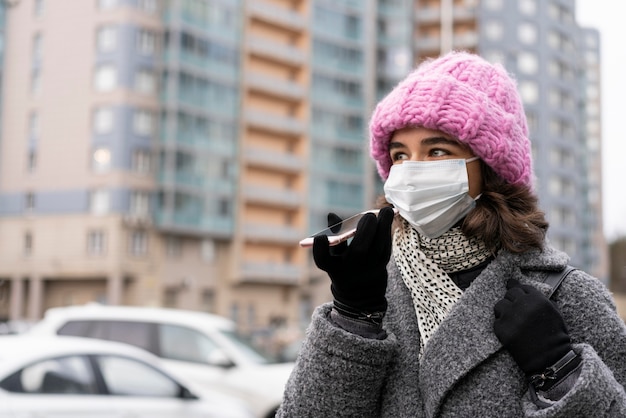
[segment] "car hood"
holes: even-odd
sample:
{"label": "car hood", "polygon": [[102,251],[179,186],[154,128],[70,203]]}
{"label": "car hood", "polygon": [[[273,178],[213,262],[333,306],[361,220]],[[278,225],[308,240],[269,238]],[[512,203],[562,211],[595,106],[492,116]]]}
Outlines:
{"label": "car hood", "polygon": [[271,396],[277,393],[282,393],[285,385],[294,367],[294,362],[288,363],[273,364],[258,366],[253,366],[238,368],[229,373],[226,379],[230,385],[236,386],[244,390],[248,390],[256,392],[264,392]]}

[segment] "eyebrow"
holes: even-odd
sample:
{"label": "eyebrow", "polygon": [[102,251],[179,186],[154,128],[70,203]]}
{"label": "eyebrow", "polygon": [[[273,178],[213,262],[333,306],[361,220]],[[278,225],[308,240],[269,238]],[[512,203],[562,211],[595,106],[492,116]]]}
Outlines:
{"label": "eyebrow", "polygon": [[[420,145],[432,146],[433,145],[442,145],[440,144],[462,147],[462,144],[455,140],[444,137],[436,136],[438,137],[429,137],[422,139]],[[389,148],[390,150],[396,148],[400,148],[405,146],[405,144],[398,142],[391,142]]]}

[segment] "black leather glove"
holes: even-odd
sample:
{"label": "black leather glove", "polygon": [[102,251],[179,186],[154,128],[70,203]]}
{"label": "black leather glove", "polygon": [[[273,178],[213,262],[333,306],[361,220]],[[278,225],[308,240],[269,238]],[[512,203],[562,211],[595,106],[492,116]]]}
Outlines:
{"label": "black leather glove", "polygon": [[572,349],[571,341],[563,319],[555,304],[537,289],[528,285],[523,285],[513,278],[507,282],[507,291],[503,299],[496,303],[495,310],[494,332],[502,344],[510,353],[518,365],[528,377],[541,373],[561,359]]}
{"label": "black leather glove", "polygon": [[[387,307],[385,296],[387,284],[387,271],[386,267],[391,254],[391,226],[394,216],[393,208],[387,207],[380,210],[378,216],[372,213],[367,214],[358,222],[356,234],[349,245],[345,243],[332,247],[328,243],[327,235],[316,236],[314,240],[313,251],[314,260],[318,268],[327,272],[331,280],[331,291],[334,297],[334,304],[337,311],[352,318],[374,320],[381,319]],[[329,223],[336,219],[329,215]]]}

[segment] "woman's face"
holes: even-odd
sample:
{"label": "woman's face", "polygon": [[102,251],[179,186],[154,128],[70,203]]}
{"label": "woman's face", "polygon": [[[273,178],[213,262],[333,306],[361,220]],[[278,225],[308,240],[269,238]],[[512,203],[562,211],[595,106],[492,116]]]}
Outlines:
{"label": "woman's face", "polygon": [[[420,127],[414,128],[406,128],[396,131],[393,135],[391,139],[389,151],[393,164],[400,164],[405,161],[431,161],[451,159],[468,159],[474,156],[470,148],[445,133]],[[480,160],[476,160],[467,164],[467,168],[469,184],[469,195],[474,198],[482,192],[482,183],[483,183]]]}

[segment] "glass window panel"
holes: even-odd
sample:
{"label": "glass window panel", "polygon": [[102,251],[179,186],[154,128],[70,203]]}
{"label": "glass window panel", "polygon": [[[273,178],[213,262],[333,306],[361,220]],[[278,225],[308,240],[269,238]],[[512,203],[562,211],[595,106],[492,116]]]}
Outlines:
{"label": "glass window panel", "polygon": [[109,210],[109,203],[110,205],[109,192],[106,190],[93,190],[90,195],[90,207],[91,213],[96,214],[106,214]]}
{"label": "glass window panel", "polygon": [[105,134],[110,132],[113,130],[114,122],[114,115],[112,107],[102,107],[95,109],[93,117],[93,127],[94,133],[99,134]]}
{"label": "glass window panel", "polygon": [[102,356],[98,358],[98,363],[105,383],[110,393],[114,395],[135,396],[168,397],[177,397],[180,392],[180,386],[174,381],[157,370],[146,364],[127,358],[111,356]]}
{"label": "glass window panel", "polygon": [[130,235],[130,253],[133,255],[139,256],[147,254],[148,248],[148,239],[147,232],[143,230],[133,230]]}
{"label": "glass window panel", "polygon": [[96,35],[97,49],[98,51],[103,53],[115,51],[117,43],[117,28],[114,26],[105,26],[98,29],[97,36]]}
{"label": "glass window panel", "polygon": [[94,81],[94,86],[97,91],[109,91],[115,88],[117,84],[117,71],[114,65],[108,64],[102,64],[104,65],[99,65],[96,69]]}
{"label": "glass window panel", "polygon": [[92,160],[92,168],[94,172],[99,173],[104,173],[109,171],[111,166],[111,153],[109,149],[105,147],[98,147],[93,151]]}
{"label": "glass window panel", "polygon": [[534,45],[537,41],[537,30],[536,26],[530,23],[521,23],[518,28],[518,37],[521,42],[528,45]]}
{"label": "glass window panel", "polygon": [[22,392],[27,393],[60,394],[94,394],[98,393],[97,387],[91,367],[87,359],[81,356],[68,356],[45,360],[28,366],[21,371],[20,377]]}
{"label": "glass window panel", "polygon": [[87,240],[87,253],[91,255],[101,255],[105,253],[105,235],[104,231],[100,230],[94,230],[88,231]]}
{"label": "glass window panel", "polygon": [[159,335],[160,346],[162,351],[161,354],[163,358],[206,364],[211,353],[218,348],[217,344],[208,337],[192,329],[185,327],[173,325],[161,325]]}
{"label": "glass window panel", "polygon": [[518,54],[517,61],[518,67],[521,72],[527,74],[537,74],[539,67],[539,63],[537,58],[535,54],[528,52],[522,52]]}
{"label": "glass window panel", "polygon": [[151,95],[156,93],[157,87],[156,77],[153,71],[146,69],[141,69],[136,74],[135,83],[135,87],[138,92]]}
{"label": "glass window panel", "polygon": [[135,133],[139,135],[143,135],[147,136],[153,134],[155,127],[155,120],[154,116],[150,111],[140,109],[135,111],[133,121],[133,128]]}

